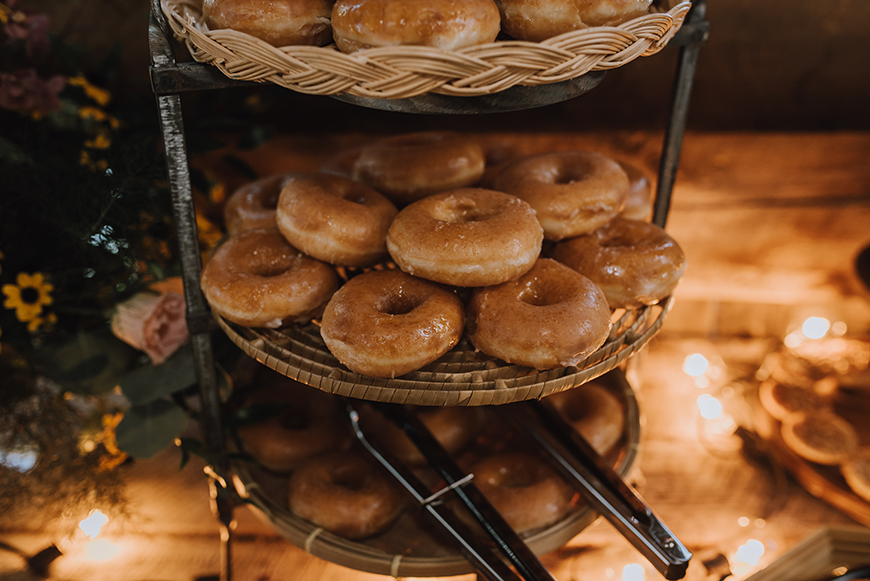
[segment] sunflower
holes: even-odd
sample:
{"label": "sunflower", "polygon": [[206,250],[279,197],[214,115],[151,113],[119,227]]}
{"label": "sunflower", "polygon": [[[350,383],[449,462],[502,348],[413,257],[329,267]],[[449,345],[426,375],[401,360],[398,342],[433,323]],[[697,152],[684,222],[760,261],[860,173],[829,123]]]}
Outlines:
{"label": "sunflower", "polygon": [[10,309],[15,309],[18,320],[22,322],[28,322],[40,316],[44,305],[50,305],[53,300],[50,294],[54,287],[45,281],[42,273],[37,272],[31,275],[24,273],[19,273],[16,280],[17,285],[7,284],[2,287],[2,291],[7,296],[3,306]]}

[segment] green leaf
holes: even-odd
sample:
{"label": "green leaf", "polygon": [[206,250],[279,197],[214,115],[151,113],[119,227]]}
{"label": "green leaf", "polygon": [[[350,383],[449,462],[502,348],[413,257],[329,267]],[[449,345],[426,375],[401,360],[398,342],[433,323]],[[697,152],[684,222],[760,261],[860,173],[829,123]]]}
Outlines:
{"label": "green leaf", "polygon": [[124,394],[133,405],[144,404],[155,401],[173,393],[186,389],[197,382],[192,346],[188,343],[182,347],[166,361],[159,365],[148,365],[137,368],[123,377],[119,378],[118,382]]}
{"label": "green leaf", "polygon": [[98,395],[113,390],[141,353],[114,336],[108,327],[103,327],[95,331],[81,331],[65,341],[47,344],[36,352],[36,361],[40,372],[73,393],[85,395]]}
{"label": "green leaf", "polygon": [[133,406],[125,412],[124,417],[116,429],[116,435],[119,448],[128,453],[131,457],[142,459],[152,457],[171,445],[187,423],[188,418],[182,409],[170,401],[161,399],[143,405]]}

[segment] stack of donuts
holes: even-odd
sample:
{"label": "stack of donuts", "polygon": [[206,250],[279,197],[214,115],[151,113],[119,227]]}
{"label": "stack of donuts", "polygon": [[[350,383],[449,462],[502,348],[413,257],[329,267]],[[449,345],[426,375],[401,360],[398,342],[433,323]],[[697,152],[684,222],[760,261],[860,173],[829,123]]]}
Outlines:
{"label": "stack of donuts", "polygon": [[495,41],[501,32],[512,39],[538,42],[570,31],[598,26],[614,26],[646,14],[653,0],[575,0],[571,1],[543,0],[532,2],[516,0],[204,0],[202,9],[206,24],[212,29],[231,29],[249,34],[274,46],[305,45],[323,46],[334,42],[340,51],[350,53],[369,48],[413,45],[452,50]]}
{"label": "stack of donuts", "polygon": [[[361,540],[387,531],[407,510],[406,498],[396,482],[358,445],[354,443],[334,397],[263,368],[250,385],[236,391],[231,424],[239,451],[276,479],[286,482],[281,504],[298,517],[322,529],[351,540]],[[497,407],[458,407],[432,408],[408,406],[444,448],[469,473],[474,475],[474,482],[515,531],[523,536],[558,523],[579,505],[579,496],[530,445],[513,432],[499,415]],[[617,457],[624,430],[623,403],[604,382],[592,382],[546,398],[590,443],[608,463]],[[439,486],[439,478],[406,434],[375,409],[359,403],[360,425],[367,437],[433,487]]]}
{"label": "stack of donuts", "polygon": [[312,172],[270,176],[245,185],[231,195],[224,210],[229,236],[205,264],[200,285],[213,310],[227,320],[243,326],[274,328],[317,320],[325,346],[348,369],[366,376],[390,378],[406,375],[440,358],[465,337],[480,352],[508,363],[542,370],[576,365],[608,340],[612,311],[653,305],[671,294],[684,270],[684,256],[676,242],[661,229],[638,217],[649,218],[649,183],[637,172],[597,152],[560,151],[489,162],[486,148],[470,137],[452,132],[426,132],[380,138],[363,147],[339,153]]}

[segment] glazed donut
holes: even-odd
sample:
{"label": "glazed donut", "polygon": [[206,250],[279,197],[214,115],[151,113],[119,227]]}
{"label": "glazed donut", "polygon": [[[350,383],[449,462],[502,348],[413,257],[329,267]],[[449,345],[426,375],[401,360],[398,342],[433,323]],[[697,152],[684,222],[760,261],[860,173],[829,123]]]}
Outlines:
{"label": "glazed donut", "polygon": [[[285,473],[292,471],[304,460],[312,456],[343,447],[350,441],[343,429],[335,400],[331,395],[303,385],[287,378],[254,389],[245,397],[242,409],[248,408],[256,421],[239,425],[236,430],[242,449],[266,468],[274,472]],[[266,417],[260,412],[270,410]]]}
{"label": "glazed donut", "polygon": [[499,8],[503,31],[515,39],[537,42],[568,32],[594,26],[614,26],[647,13],[653,0],[572,0],[567,2],[563,0],[536,0],[532,2],[525,0],[495,0]]}
{"label": "glazed donut", "polygon": [[224,208],[224,215],[227,232],[230,236],[234,235],[245,230],[276,227],[276,209],[280,193],[284,185],[294,174],[279,174],[253,181],[239,188],[228,198]]}
{"label": "glazed donut", "polygon": [[783,421],[790,415],[796,413],[806,413],[824,407],[824,403],[821,397],[810,387],[781,382],[769,377],[760,383],[758,396],[763,408],[776,420]]}
{"label": "glazed donut", "polygon": [[549,526],[564,518],[570,508],[573,491],[546,462],[531,454],[520,452],[504,452],[482,458],[473,464],[469,471],[474,475],[474,481],[481,492],[514,530],[521,534]]}
{"label": "glazed donut", "polygon": [[[482,430],[484,423],[484,410],[479,407],[449,407],[437,408],[414,406],[416,415],[449,454],[456,454],[468,445]],[[404,431],[379,413],[371,412],[362,417],[362,422],[368,422],[372,431],[385,448],[398,459],[408,466],[418,466],[426,464],[426,459]]]}
{"label": "glazed donut", "polygon": [[318,316],[339,284],[338,275],[330,266],[306,256],[290,245],[277,229],[259,229],[246,231],[229,238],[218,248],[203,269],[200,284],[205,297],[214,311],[231,322],[250,327],[278,328],[293,322],[302,323]]}
{"label": "glazed donut", "polygon": [[429,46],[449,51],[494,41],[500,30],[499,10],[493,0],[465,0],[458,2],[451,0],[337,0],[332,11],[332,24],[335,43],[342,52],[349,53],[368,48],[407,45]]}
{"label": "glazed donut", "polygon": [[516,279],[496,286],[474,289],[467,305],[467,334],[474,347],[479,351],[513,364],[542,369],[575,365],[606,342],[611,326],[611,313],[603,292],[584,276],[553,260],[540,258],[529,272]]}
{"label": "glazed donut", "polygon": [[378,140],[362,149],[353,167],[353,179],[369,185],[389,198],[400,207],[435,193],[471,185],[477,182],[483,174],[485,165],[485,156],[482,148],[476,141],[458,133],[443,131],[432,131],[393,136]]}
{"label": "glazed donut", "polygon": [[529,203],[535,210],[544,230],[545,239],[556,241],[588,233],[608,223],[622,211],[628,192],[629,184],[628,177],[617,162],[601,154],[581,151],[565,151],[528,156],[511,163],[496,177],[494,189],[515,195]]}
{"label": "glazed donut", "polygon": [[510,280],[528,271],[540,254],[543,237],[542,230],[531,207],[516,197],[496,191],[473,188],[463,188],[429,196],[401,210],[389,228],[386,240],[388,251],[399,268],[411,274],[437,282],[462,287],[475,287],[493,285]]}
{"label": "glazed donut", "polygon": [[870,502],[870,447],[865,446],[859,449],[847,460],[840,466],[840,470],[847,484],[855,493],[866,501]]}
{"label": "glazed donut", "polygon": [[393,482],[379,471],[373,463],[354,453],[340,451],[308,459],[290,477],[288,491],[288,506],[294,514],[326,530],[351,540],[366,538],[384,530],[398,517],[404,506],[404,498]]}
{"label": "glazed donut", "polygon": [[782,422],[781,431],[783,442],[797,454],[806,460],[825,465],[838,465],[846,461],[859,446],[859,437],[854,427],[846,420],[832,411],[823,409],[810,412],[792,414]]}
{"label": "glazed donut", "polygon": [[622,218],[636,220],[649,221],[653,215],[652,194],[652,190],[650,182],[645,173],[633,165],[619,160],[620,165],[625,172],[629,180],[629,188],[624,207],[620,215]]}
{"label": "glazed donut", "polygon": [[560,392],[547,397],[545,401],[550,402],[557,411],[564,415],[572,425],[588,442],[599,455],[604,456],[613,448],[622,437],[624,428],[625,418],[621,402],[609,389],[595,382],[590,382],[566,391]]}
{"label": "glazed donut", "polygon": [[604,291],[611,308],[635,308],[655,304],[672,293],[685,269],[685,257],[681,248],[664,230],[650,223],[640,221],[617,218],[607,225],[587,235],[561,241],[552,250],[551,257],[589,278]]}
{"label": "glazed donut", "polygon": [[331,353],[343,364],[353,371],[368,376],[391,378],[407,374],[439,358],[456,345],[462,335],[464,323],[464,308],[459,298],[453,293],[436,284],[396,270],[374,270],[353,277],[337,291],[327,305],[322,318],[321,335]]}
{"label": "glazed donut", "polygon": [[248,34],[277,47],[292,45],[309,45],[322,46],[332,42],[332,33],[330,19],[333,0],[203,0],[202,11],[206,25],[211,29],[230,29]]}
{"label": "glazed donut", "polygon": [[335,265],[357,267],[369,266],[387,257],[385,238],[387,230],[398,211],[390,201],[375,190],[353,180],[336,175],[311,173],[298,175],[287,181],[281,192],[277,207],[277,227],[291,244],[309,256]]}

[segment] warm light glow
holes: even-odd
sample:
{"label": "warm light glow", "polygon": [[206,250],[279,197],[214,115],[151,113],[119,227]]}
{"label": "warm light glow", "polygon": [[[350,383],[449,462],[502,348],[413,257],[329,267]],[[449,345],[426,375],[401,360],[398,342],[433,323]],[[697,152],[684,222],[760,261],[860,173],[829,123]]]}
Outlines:
{"label": "warm light glow", "polygon": [[787,335],[784,340],[784,344],[789,348],[795,348],[799,346],[803,341],[804,337],[802,333],[798,332],[792,332]]}
{"label": "warm light glow", "polygon": [[807,338],[814,339],[819,339],[825,336],[831,328],[831,324],[829,320],[819,317],[810,317],[802,324],[802,332]]}
{"label": "warm light glow", "polygon": [[108,521],[108,517],[100,511],[95,509],[79,524],[79,528],[91,539],[96,538],[102,528]]}
{"label": "warm light glow", "polygon": [[700,377],[704,375],[708,368],[709,364],[708,360],[702,355],[698,353],[688,355],[685,359],[682,368],[686,374],[692,377]]}
{"label": "warm light glow", "polygon": [[755,539],[749,539],[746,543],[737,549],[736,558],[743,562],[753,566],[758,564],[765,551],[764,544]]}
{"label": "warm light glow", "polygon": [[98,539],[88,543],[88,544],[85,548],[84,554],[86,558],[95,561],[105,561],[115,556],[120,550],[120,546],[103,539]]}
{"label": "warm light glow", "polygon": [[743,516],[738,519],[738,525],[742,527],[748,527],[750,523],[750,519],[747,517]]}
{"label": "warm light glow", "polygon": [[722,413],[722,405],[716,398],[708,394],[701,394],[696,400],[701,416],[706,419],[710,420],[718,418]]}
{"label": "warm light glow", "polygon": [[836,321],[838,322],[833,323],[831,327],[831,333],[832,335],[840,337],[846,334],[848,328],[845,322],[841,321]]}
{"label": "warm light glow", "polygon": [[624,567],[622,577],[622,581],[643,581],[645,574],[644,568],[640,564],[632,563],[634,564],[629,564]]}

